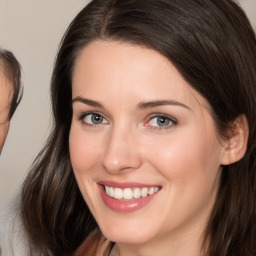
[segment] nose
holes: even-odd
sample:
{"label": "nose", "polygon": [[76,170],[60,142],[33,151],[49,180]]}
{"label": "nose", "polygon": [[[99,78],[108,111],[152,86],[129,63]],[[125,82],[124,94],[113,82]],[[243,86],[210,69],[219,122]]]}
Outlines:
{"label": "nose", "polygon": [[102,158],[102,166],[108,173],[113,174],[119,174],[137,169],[142,165],[142,159],[140,155],[137,142],[136,137],[133,133],[128,131],[124,131],[123,129],[114,128],[107,134],[106,142]]}

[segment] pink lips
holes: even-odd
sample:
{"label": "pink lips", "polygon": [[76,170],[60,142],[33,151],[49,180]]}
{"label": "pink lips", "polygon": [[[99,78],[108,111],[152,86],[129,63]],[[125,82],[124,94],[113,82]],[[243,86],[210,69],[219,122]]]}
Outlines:
{"label": "pink lips", "polygon": [[145,197],[141,197],[137,199],[125,200],[119,200],[111,197],[107,195],[105,191],[104,186],[109,186],[117,188],[123,188],[121,189],[128,188],[134,188],[153,187],[148,185],[136,183],[118,183],[110,181],[100,181],[98,185],[100,192],[102,198],[106,206],[108,206],[111,210],[119,212],[126,212],[126,213],[138,210],[146,205],[159,193],[157,192],[151,195],[149,195]]}

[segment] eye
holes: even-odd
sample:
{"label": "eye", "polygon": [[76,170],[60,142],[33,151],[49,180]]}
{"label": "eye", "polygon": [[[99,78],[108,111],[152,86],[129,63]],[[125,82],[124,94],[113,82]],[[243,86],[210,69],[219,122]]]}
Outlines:
{"label": "eye", "polygon": [[80,118],[82,119],[84,123],[91,125],[103,124],[108,123],[106,119],[101,115],[97,113],[87,113],[89,114],[85,114]]}
{"label": "eye", "polygon": [[164,115],[157,115],[159,116],[155,116],[151,118],[147,124],[147,126],[151,126],[155,128],[167,128],[173,125],[177,124],[177,121],[172,119],[172,118],[169,117]]}

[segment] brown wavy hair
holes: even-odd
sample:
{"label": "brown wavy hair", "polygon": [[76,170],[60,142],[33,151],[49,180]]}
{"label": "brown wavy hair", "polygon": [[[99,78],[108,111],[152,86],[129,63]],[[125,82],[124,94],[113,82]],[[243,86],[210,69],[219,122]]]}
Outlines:
{"label": "brown wavy hair", "polygon": [[47,143],[36,159],[23,185],[20,209],[23,224],[28,236],[32,255],[72,255],[97,225],[81,195],[72,170],[69,153],[69,134],[72,116],[71,96],[72,74],[75,61],[83,48],[94,40],[113,40],[145,46],[155,50],[165,56],[175,65],[186,81],[208,101],[212,108],[212,114],[220,135],[224,137],[231,122],[242,113],[246,116],[249,127],[248,147],[244,157],[239,161],[223,168],[219,191],[205,233],[205,241],[210,241],[204,247],[207,256],[256,256],[256,245],[255,241],[256,229],[256,43],[255,34],[243,10],[233,0],[93,0],[77,15],[68,28],[62,40],[57,56],[51,82],[51,95],[53,115],[53,128]]}

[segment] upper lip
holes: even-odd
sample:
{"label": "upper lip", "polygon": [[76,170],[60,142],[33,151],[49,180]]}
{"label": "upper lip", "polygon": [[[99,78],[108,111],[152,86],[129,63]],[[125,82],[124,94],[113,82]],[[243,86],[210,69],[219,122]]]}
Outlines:
{"label": "upper lip", "polygon": [[119,188],[123,188],[121,189],[128,188],[138,188],[142,187],[140,188],[147,187],[161,187],[160,185],[154,184],[146,184],[135,182],[119,182],[113,181],[106,180],[98,182],[99,185],[114,187]]}

